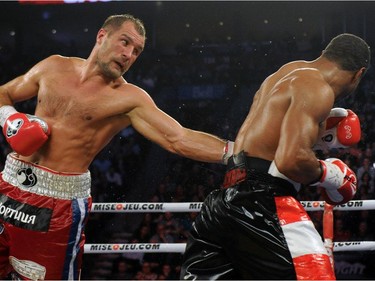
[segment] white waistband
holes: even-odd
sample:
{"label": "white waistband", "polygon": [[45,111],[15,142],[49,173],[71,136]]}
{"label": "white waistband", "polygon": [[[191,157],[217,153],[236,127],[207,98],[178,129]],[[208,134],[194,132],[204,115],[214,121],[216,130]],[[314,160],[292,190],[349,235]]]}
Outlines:
{"label": "white waistband", "polygon": [[290,179],[280,172],[277,167],[274,160],[273,162],[272,160],[270,167],[268,171],[269,174],[275,177],[278,177],[283,179],[286,180],[292,184],[297,192],[299,192],[301,188],[301,184]]}
{"label": "white waistband", "polygon": [[80,198],[87,198],[90,196],[91,176],[89,171],[82,174],[76,174],[60,173],[52,171],[44,167],[16,159],[10,154],[8,154],[2,174],[3,179],[10,184],[19,188],[22,190],[41,195],[53,197],[54,198],[70,200]]}

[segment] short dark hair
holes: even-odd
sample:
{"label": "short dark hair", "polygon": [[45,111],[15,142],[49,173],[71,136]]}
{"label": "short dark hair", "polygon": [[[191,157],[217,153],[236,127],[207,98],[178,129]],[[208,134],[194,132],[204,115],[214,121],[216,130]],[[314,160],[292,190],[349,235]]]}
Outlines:
{"label": "short dark hair", "polygon": [[366,42],[361,38],[355,35],[347,33],[343,33],[333,38],[327,46],[323,51],[322,55],[328,59],[337,63],[342,70],[351,71],[358,71],[364,66],[366,70],[370,67],[370,63],[371,53],[370,48]]}
{"label": "short dark hair", "polygon": [[109,27],[113,28],[113,30],[116,30],[121,27],[121,26],[124,22],[129,21],[133,22],[138,33],[145,38],[146,38],[146,31],[143,23],[141,19],[136,18],[132,15],[128,14],[121,14],[117,15],[112,15],[108,17],[105,21],[102,26],[103,30]]}

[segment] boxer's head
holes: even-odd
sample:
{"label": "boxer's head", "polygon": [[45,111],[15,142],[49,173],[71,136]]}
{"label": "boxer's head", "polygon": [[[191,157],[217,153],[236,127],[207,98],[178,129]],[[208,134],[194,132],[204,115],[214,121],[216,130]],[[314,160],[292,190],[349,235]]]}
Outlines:
{"label": "boxer's head", "polygon": [[348,73],[347,77],[348,77],[346,85],[342,87],[342,93],[339,97],[342,98],[351,93],[356,89],[361,79],[365,74],[370,66],[370,61],[371,53],[370,48],[366,42],[361,38],[355,35],[347,33],[343,33],[333,38],[322,52],[322,57],[323,57],[336,64],[338,68]]}
{"label": "boxer's head", "polygon": [[363,68],[368,69],[370,65],[370,59],[371,55],[370,48],[364,40],[359,37],[352,34],[345,33],[337,36],[332,39],[323,52],[323,56],[337,63],[343,70],[352,71],[357,71]]}
{"label": "boxer's head", "polygon": [[113,15],[107,18],[97,35],[96,45],[94,49],[95,58],[95,62],[99,67],[102,74],[109,79],[116,79],[121,77],[132,65],[144,49],[146,37],[145,36],[146,32],[142,21],[128,14],[121,15]]}
{"label": "boxer's head", "polygon": [[128,21],[133,23],[138,33],[145,38],[146,38],[146,31],[143,22],[139,19],[129,14],[122,14],[120,15],[114,15],[110,16],[107,18],[102,26],[102,28],[108,31],[109,32],[117,30],[121,27],[124,22],[128,22]]}

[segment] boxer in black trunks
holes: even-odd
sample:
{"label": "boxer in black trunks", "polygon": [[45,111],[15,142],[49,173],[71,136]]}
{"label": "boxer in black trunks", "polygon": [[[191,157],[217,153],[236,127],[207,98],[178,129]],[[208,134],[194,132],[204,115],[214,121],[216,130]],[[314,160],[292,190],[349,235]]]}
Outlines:
{"label": "boxer in black trunks", "polygon": [[357,143],[360,138],[360,127],[358,118],[352,111],[333,107],[335,102],[353,92],[368,69],[370,62],[370,48],[364,40],[351,34],[342,34],[332,39],[320,56],[312,61],[294,61],[284,65],[264,81],[257,92],[248,115],[243,123],[235,140],[234,154],[229,160],[223,188],[215,190],[207,197],[194,223],[186,248],[182,265],[180,278],[185,280],[248,279],[258,279],[329,280],[335,279],[328,254],[320,236],[303,207],[295,198],[301,184],[322,187],[326,201],[335,204],[342,204],[353,198],[356,190],[356,175],[339,159],[320,160],[315,156],[314,147],[345,147]]}

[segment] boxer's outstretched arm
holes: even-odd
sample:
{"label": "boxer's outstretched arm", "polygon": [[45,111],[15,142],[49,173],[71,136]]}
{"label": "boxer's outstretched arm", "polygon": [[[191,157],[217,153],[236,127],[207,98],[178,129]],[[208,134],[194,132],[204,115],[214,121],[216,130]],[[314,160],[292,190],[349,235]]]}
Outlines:
{"label": "boxer's outstretched arm", "polygon": [[214,163],[222,163],[223,155],[227,142],[213,135],[207,133],[185,128],[170,116],[158,108],[153,101],[148,95],[141,91],[137,93],[137,106],[127,114],[131,120],[132,126],[146,138],[156,143],[165,149],[173,153],[195,160]]}

